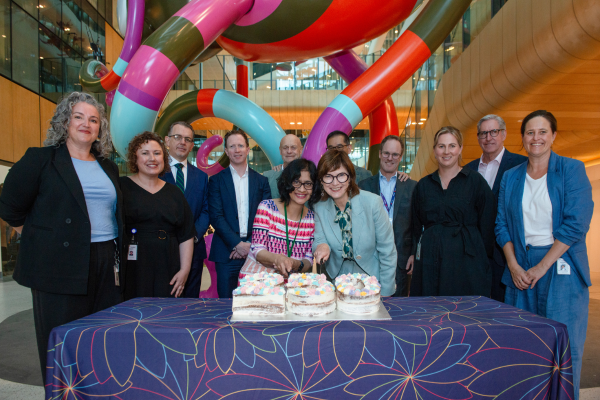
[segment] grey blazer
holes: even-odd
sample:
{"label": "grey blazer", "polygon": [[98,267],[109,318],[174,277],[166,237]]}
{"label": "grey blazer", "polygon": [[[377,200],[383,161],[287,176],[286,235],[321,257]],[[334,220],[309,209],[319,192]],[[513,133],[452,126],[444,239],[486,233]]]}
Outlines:
{"label": "grey blazer", "polygon": [[[392,228],[380,197],[366,191],[362,191],[351,199],[352,211],[351,217],[352,221],[353,249],[356,263],[368,274],[376,276],[381,284],[381,295],[390,296],[395,293],[395,279],[397,255]],[[333,278],[337,277],[342,265],[342,242],[341,231],[338,224],[334,221],[336,213],[332,198],[318,203],[314,206],[315,218],[315,234],[313,246],[313,252],[318,245],[324,243],[329,245],[331,251],[329,259],[326,263],[327,273]]]}
{"label": "grey blazer", "polygon": [[277,187],[277,182],[278,178],[282,175],[283,169],[282,169],[278,171],[270,170],[264,171],[262,176],[267,177],[268,181],[271,191],[272,199],[278,199],[280,198],[280,194]]}

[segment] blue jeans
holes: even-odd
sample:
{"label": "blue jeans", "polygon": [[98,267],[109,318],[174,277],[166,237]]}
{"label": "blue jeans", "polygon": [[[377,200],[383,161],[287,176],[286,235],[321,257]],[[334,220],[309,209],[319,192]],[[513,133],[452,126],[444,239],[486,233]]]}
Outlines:
{"label": "blue jeans", "polygon": [[219,298],[232,298],[232,291],[237,287],[239,274],[242,267],[246,260],[244,259],[231,259],[225,263],[215,263],[215,267],[217,275],[217,289]]}
{"label": "blue jeans", "polygon": [[[575,399],[579,399],[579,388],[583,353],[588,321],[589,290],[573,267],[573,263],[566,252],[562,257],[571,267],[571,275],[558,275],[556,262],[536,284],[533,289],[521,290],[509,286],[506,290],[505,303],[516,307],[565,324],[568,330],[573,370],[573,382],[575,394]],[[527,246],[527,260],[525,265],[520,265],[523,269],[527,270],[538,264],[548,252],[551,246]]]}

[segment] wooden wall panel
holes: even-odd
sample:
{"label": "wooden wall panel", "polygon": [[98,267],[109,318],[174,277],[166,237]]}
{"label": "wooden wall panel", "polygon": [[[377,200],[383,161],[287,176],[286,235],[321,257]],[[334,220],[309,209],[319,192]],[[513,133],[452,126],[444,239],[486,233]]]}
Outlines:
{"label": "wooden wall panel", "polygon": [[0,120],[2,124],[0,128],[0,160],[11,162],[14,162],[13,139],[12,105],[13,101],[12,91],[14,84],[7,79],[0,77]]}
{"label": "wooden wall panel", "polygon": [[13,107],[12,111],[13,127],[13,155],[15,163],[21,158],[29,147],[38,147],[41,145],[40,138],[40,107],[39,96],[13,83],[12,96]]}
{"label": "wooden wall panel", "polygon": [[106,55],[105,53],[107,67],[112,70],[119,56],[123,46],[124,41],[121,37],[109,24],[105,22],[106,42]]}
{"label": "wooden wall panel", "polygon": [[43,143],[46,137],[46,133],[50,125],[50,121],[53,115],[56,108],[56,104],[40,96],[40,143]]}

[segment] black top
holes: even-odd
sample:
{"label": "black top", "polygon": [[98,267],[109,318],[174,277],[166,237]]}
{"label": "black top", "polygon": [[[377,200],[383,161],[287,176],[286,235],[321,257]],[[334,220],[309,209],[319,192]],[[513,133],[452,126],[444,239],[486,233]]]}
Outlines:
{"label": "black top", "polygon": [[478,173],[464,167],[457,176],[450,181],[447,190],[442,189],[440,178],[437,171],[421,179],[415,189],[412,203],[413,223],[413,254],[417,253],[418,243],[421,239],[420,260],[415,255],[415,264],[411,289],[411,296],[456,296],[479,295],[490,296],[491,288],[491,271],[488,258],[492,256],[495,241],[494,228],[496,213],[496,203],[492,192],[484,178]]}
{"label": "black top", "polygon": [[[63,294],[82,295],[87,294],[90,255],[91,229],[84,193],[66,145],[62,144],[57,147],[29,148],[26,153],[10,170],[6,178],[0,201],[0,217],[12,226],[23,226],[19,255],[13,277],[20,284],[40,291]],[[119,186],[118,167],[111,161],[100,156],[92,150],[98,162],[115,187],[117,198],[116,218],[119,228],[119,244],[122,240],[122,194]]]}
{"label": "black top", "polygon": [[[126,260],[126,278],[125,299],[136,297],[168,297],[172,288],[169,283],[172,278],[180,269],[179,244],[193,238],[196,234],[192,212],[181,190],[174,185],[167,183],[157,192],[153,194],[145,190],[128,177],[120,177],[123,194],[125,230],[126,239],[125,251],[129,245],[131,237],[131,229],[136,228],[135,240],[138,244],[136,261]],[[123,258],[127,259],[127,252],[123,251]]]}

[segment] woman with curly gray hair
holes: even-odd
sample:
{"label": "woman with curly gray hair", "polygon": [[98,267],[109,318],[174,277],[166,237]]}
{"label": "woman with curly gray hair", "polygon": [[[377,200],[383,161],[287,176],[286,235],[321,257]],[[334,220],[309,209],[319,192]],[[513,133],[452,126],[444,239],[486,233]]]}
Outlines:
{"label": "woman with curly gray hair", "polygon": [[53,328],[117,304],[122,299],[118,250],[122,242],[122,197],[117,166],[107,158],[111,150],[111,141],[104,109],[92,96],[86,93],[72,92],[57,105],[43,148],[29,148],[24,156],[9,170],[0,199],[0,216],[22,235],[19,255],[13,277],[18,283],[32,289],[35,328],[42,374],[45,382],[47,346],[50,333]]}

